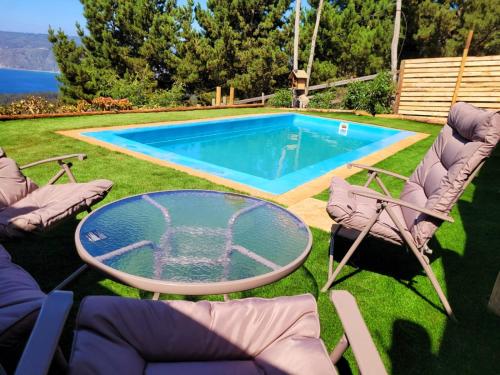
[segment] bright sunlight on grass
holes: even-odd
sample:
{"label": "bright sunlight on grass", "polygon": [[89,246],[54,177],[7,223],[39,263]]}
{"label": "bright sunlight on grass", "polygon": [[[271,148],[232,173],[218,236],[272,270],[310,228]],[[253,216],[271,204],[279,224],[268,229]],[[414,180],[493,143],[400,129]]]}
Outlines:
{"label": "bright sunlight on grass", "polygon": [[[500,196],[500,153],[498,149],[474,182],[467,190],[452,212],[455,223],[444,223],[429,246],[435,251],[431,258],[432,266],[458,318],[458,323],[448,319],[429,281],[415,260],[404,248],[392,247],[383,242],[373,240],[365,241],[353,262],[359,269],[352,265],[344,269],[333,288],[348,290],[355,296],[388,371],[395,374],[465,373],[494,373],[500,346],[499,318],[488,312],[486,306],[500,263],[500,234],[498,221]],[[225,109],[204,111],[115,115],[13,121],[0,123],[0,142],[6,153],[21,164],[51,156],[80,152],[88,154],[88,160],[74,163],[74,173],[81,182],[104,177],[115,182],[114,188],[101,205],[126,196],[149,191],[190,188],[226,190],[230,189],[190,175],[56,134],[57,130],[203,118],[269,112],[273,109]],[[33,275],[45,291],[50,290],[82,263],[75,250],[73,237],[77,221],[68,221],[44,237],[32,237],[3,243],[13,256],[13,260]],[[318,291],[326,280],[329,233],[312,228],[314,242],[311,254],[303,267],[285,279],[265,287],[242,293],[231,294],[232,298],[253,296],[268,297],[306,293],[312,293],[318,300],[323,338],[330,350],[340,337],[340,323],[326,295]],[[325,116],[427,133],[433,135],[381,162],[380,167],[409,175],[421,159],[440,130],[439,126],[407,121],[324,113]],[[110,294],[138,298],[151,297],[148,294],[112,281],[96,271],[90,270],[69,287],[76,293],[73,314],[78,310],[78,301],[86,295]],[[58,166],[42,166],[29,171],[29,176],[42,185]],[[68,324],[61,344],[66,352],[70,348],[72,326]],[[399,181],[383,180],[396,195],[402,186]],[[349,241],[339,241],[337,261],[348,248]],[[352,183],[364,183],[365,172],[349,178]],[[329,194],[325,191],[316,197],[325,201]],[[185,298],[180,296],[162,296],[162,298]],[[352,364],[353,358],[349,353],[348,359]],[[222,296],[209,296],[221,300]]]}

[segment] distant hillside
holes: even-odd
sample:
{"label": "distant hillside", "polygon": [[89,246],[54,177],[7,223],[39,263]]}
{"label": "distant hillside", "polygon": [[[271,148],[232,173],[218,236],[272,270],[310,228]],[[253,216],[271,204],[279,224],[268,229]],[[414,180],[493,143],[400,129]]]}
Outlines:
{"label": "distant hillside", "polygon": [[24,33],[0,31],[0,68],[11,68],[35,70],[54,71],[58,71],[58,67],[51,50],[51,44],[48,40],[48,34],[38,34]]}

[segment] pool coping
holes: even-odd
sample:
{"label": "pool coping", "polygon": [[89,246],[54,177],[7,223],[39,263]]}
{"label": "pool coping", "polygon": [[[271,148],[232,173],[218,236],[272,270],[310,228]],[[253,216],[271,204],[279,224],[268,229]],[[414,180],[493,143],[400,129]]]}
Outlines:
{"label": "pool coping", "polygon": [[[162,160],[156,158],[83,135],[82,133],[125,129],[154,127],[160,125],[166,126],[193,123],[201,121],[214,121],[231,118],[243,118],[255,116],[257,114],[245,114],[247,115],[227,116],[189,120],[147,123],[101,127],[85,128],[56,131],[56,133],[124,154],[159,165],[171,168],[239,191],[283,204],[287,206],[294,205],[323,191],[328,188],[331,178],[335,176],[346,178],[358,172],[358,169],[350,169],[345,165],[334,169],[321,176],[309,181],[282,194],[276,194],[268,193],[241,183],[185,166]],[[431,134],[412,132],[415,133],[380,150],[353,161],[360,164],[373,165],[421,140],[427,138]],[[296,113],[292,111],[284,111],[282,112],[264,112],[257,115],[264,115],[290,113]],[[324,117],[319,115],[312,115],[316,117]]]}

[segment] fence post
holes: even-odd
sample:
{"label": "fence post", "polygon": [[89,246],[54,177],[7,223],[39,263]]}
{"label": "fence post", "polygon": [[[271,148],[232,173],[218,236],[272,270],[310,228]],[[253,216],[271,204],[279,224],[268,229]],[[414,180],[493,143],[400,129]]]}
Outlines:
{"label": "fence post", "polygon": [[261,102],[264,106],[265,102],[265,97],[264,99],[265,94],[263,93],[262,92]]}
{"label": "fence post", "polygon": [[229,105],[234,105],[234,87],[231,86],[230,88],[229,99]]}
{"label": "fence post", "polygon": [[398,83],[395,101],[394,103],[393,110],[394,114],[398,114],[400,100],[403,83],[404,76],[404,72],[405,60],[403,60],[400,65]]}
{"label": "fence post", "polygon": [[216,97],[215,104],[216,106],[220,106],[221,104],[221,88],[222,87],[218,86],[216,88]]}
{"label": "fence post", "polygon": [[457,78],[455,87],[452,98],[451,105],[452,106],[454,105],[457,99],[461,84],[464,69],[468,54],[468,52],[471,42],[473,34],[473,30],[470,30],[467,38],[465,47],[464,49],[460,67]]}

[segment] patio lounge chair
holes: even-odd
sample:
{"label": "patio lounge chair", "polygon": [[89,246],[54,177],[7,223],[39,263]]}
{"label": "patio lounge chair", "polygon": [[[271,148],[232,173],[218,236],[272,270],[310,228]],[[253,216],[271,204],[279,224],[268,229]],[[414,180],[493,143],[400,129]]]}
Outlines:
{"label": "patio lounge chair", "polygon": [[[154,301],[136,300],[118,297],[88,297],[80,304],[68,374],[184,374],[224,375],[271,374],[276,375],[311,374],[320,375],[337,373],[335,365],[350,344],[362,374],[387,374],[353,297],[346,291],[333,291],[331,298],[338,312],[344,328],[344,334],[330,356],[319,336],[320,330],[316,303],[312,295],[305,295],[270,299],[252,298],[223,302]],[[50,364],[52,352],[46,342],[56,343],[72,296],[70,292],[56,291],[48,295],[15,374],[45,374]]]}
{"label": "patio lounge chair", "polygon": [[[427,254],[431,252],[427,244],[443,221],[454,222],[449,213],[467,186],[477,174],[487,158],[491,155],[500,138],[500,114],[479,109],[466,103],[458,103],[451,108],[447,122],[432,146],[414,172],[409,178],[374,167],[352,164],[352,166],[368,170],[369,178],[363,187],[353,186],[342,179],[334,177],[330,187],[330,198],[327,205],[327,212],[338,225],[332,229],[330,248],[329,277],[321,291],[326,291],[332,284],[342,269],[367,234],[386,241],[400,245],[406,244],[422,266],[436,291],[448,315],[453,316],[452,310],[430,266]],[[335,237],[343,228],[358,235],[354,242],[333,272],[333,254]],[[380,179],[379,174],[385,174],[406,181],[404,188],[399,199],[393,198]],[[385,194],[381,194],[367,187],[372,181],[376,181]]]}
{"label": "patio lounge chair", "polygon": [[[0,147],[0,238],[7,238],[19,236],[29,232],[45,232],[64,219],[90,209],[91,206],[104,198],[114,184],[110,181],[102,179],[84,183],[77,183],[71,169],[72,164],[66,159],[77,158],[82,161],[86,158],[86,154],[71,154],[39,161],[18,167],[14,160],[7,157],[4,151]],[[23,175],[22,170],[46,163],[58,163],[61,169],[53,176],[45,186],[39,187],[31,180]],[[65,174],[70,179],[69,183],[55,185],[54,183]]]}
{"label": "patio lounge chair", "polygon": [[[15,370],[17,364],[34,326],[41,308],[47,297],[40,289],[36,281],[32,278],[30,274],[16,264],[12,263],[11,258],[7,251],[0,244],[0,375],[2,372],[2,366],[4,366],[4,371],[11,373]],[[56,352],[57,342],[52,348],[57,354],[58,361],[63,358],[61,353]]]}

